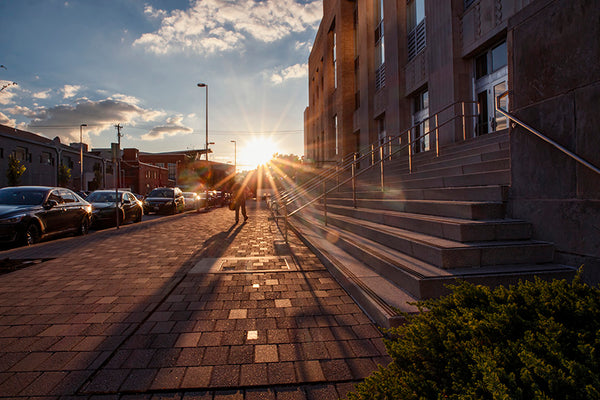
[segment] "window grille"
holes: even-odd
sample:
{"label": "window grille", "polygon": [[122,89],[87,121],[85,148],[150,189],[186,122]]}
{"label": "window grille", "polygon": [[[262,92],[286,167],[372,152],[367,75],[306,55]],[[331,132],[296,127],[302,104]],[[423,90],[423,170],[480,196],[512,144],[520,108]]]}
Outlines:
{"label": "window grille", "polygon": [[381,64],[376,70],[375,73],[375,85],[377,91],[385,86],[385,64]]}
{"label": "window grille", "polygon": [[410,61],[426,47],[426,39],[425,18],[408,34],[408,60]]}

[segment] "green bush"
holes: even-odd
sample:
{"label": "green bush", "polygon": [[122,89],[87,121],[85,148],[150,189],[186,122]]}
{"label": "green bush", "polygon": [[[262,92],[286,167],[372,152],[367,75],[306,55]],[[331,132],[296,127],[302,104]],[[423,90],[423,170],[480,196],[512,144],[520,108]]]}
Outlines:
{"label": "green bush", "polygon": [[356,392],[348,394],[349,399],[600,399],[600,290],[586,285],[577,278],[572,282],[558,281],[547,282],[540,280],[520,282],[517,286],[492,288],[464,283],[452,287],[453,293],[443,298],[419,302],[420,314],[408,316],[409,324],[388,331],[394,339],[386,340],[386,346],[393,362],[377,371],[356,387]]}

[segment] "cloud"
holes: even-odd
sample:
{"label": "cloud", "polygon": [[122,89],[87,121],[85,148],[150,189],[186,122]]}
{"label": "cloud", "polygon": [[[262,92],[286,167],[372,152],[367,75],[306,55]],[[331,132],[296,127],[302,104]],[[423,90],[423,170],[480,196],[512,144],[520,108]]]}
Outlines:
{"label": "cloud", "polygon": [[14,119],[12,119],[5,115],[4,113],[0,112],[0,124],[8,126],[15,126],[16,124],[16,120]]}
{"label": "cloud", "polygon": [[193,132],[193,129],[190,128],[183,125],[182,122],[183,117],[179,115],[171,118],[167,119],[167,125],[157,126],[153,128],[147,133],[141,136],[142,141],[143,140],[151,141],[155,140],[162,139],[167,136],[173,136],[179,134],[188,134]]}
{"label": "cloud", "polygon": [[146,4],[144,8],[144,14],[148,15],[149,17],[157,19],[160,18],[164,18],[167,14],[167,12],[163,10],[159,9],[154,9],[152,5]]}
{"label": "cloud", "polygon": [[156,32],[142,34],[132,45],[143,47],[146,51],[158,54],[166,54],[172,52],[192,51],[201,54],[208,54],[241,48],[245,40],[252,39],[269,43],[306,30],[316,28],[322,16],[322,0],[309,1],[300,3],[294,0],[195,0],[187,11],[175,10],[167,14],[161,10],[155,10],[150,6],[145,7],[145,13],[154,18],[162,17],[161,26]]}
{"label": "cloud", "polygon": [[51,89],[48,89],[48,90],[35,93],[32,94],[32,97],[38,99],[46,99],[50,97]]}
{"label": "cloud", "polygon": [[308,72],[308,66],[305,62],[305,64],[297,64],[288,67],[280,71],[276,72],[271,75],[271,82],[275,84],[281,84],[285,81],[291,79],[296,79],[306,77]]}
{"label": "cloud", "polygon": [[81,89],[81,85],[64,85],[63,89],[63,98],[69,98],[74,97],[77,92]]}
{"label": "cloud", "polygon": [[12,81],[6,80],[0,80],[0,88],[4,88],[0,92],[0,104],[5,105],[11,104],[16,94],[15,91],[19,90],[18,86]]}

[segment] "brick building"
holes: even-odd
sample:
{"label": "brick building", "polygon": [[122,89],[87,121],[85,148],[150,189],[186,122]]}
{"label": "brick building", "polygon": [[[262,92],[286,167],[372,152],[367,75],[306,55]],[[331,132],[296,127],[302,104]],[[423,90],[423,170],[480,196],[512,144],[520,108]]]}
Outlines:
{"label": "brick building", "polygon": [[[64,186],[76,190],[80,190],[81,186],[80,143],[75,143],[68,146],[61,143],[58,137],[52,140],[40,135],[0,124],[0,127],[0,187],[8,186],[8,180],[5,172],[8,168],[9,157],[12,155],[26,167],[25,173],[21,176],[20,185]],[[83,143],[83,190],[92,190],[99,188],[111,187],[115,179],[115,173],[116,169],[111,160],[95,153],[87,151],[87,145]],[[62,180],[60,174],[61,164],[69,170],[70,178]]]}
{"label": "brick building", "polygon": [[494,132],[507,134],[509,138],[509,193],[506,202],[507,216],[532,222],[534,239],[553,241],[557,247],[557,260],[572,265],[586,265],[588,274],[600,282],[600,176],[517,124],[510,124],[494,107],[495,97],[509,90],[501,105],[550,139],[596,166],[600,166],[600,137],[597,133],[599,125],[600,71],[600,7],[596,1],[523,0],[323,0],[323,16],[308,62],[309,103],[304,113],[304,146],[306,160],[320,167],[339,160],[344,156],[374,146],[392,136],[401,135],[400,144],[429,132],[436,132],[409,147],[414,152],[431,153],[439,145],[461,144]]}

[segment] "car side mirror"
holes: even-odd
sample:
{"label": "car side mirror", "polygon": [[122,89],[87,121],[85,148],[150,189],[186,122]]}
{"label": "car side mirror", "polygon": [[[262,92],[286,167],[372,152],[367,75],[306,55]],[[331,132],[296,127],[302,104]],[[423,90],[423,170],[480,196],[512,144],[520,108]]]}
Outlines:
{"label": "car side mirror", "polygon": [[43,208],[47,210],[48,210],[58,205],[58,202],[55,200],[48,200],[48,201],[44,203]]}

